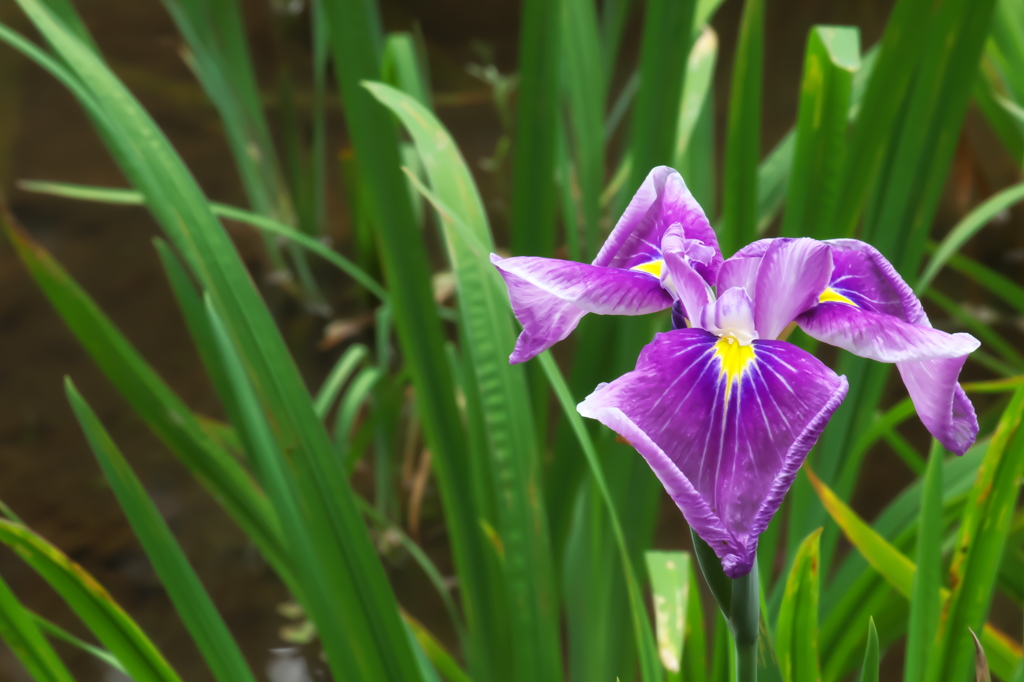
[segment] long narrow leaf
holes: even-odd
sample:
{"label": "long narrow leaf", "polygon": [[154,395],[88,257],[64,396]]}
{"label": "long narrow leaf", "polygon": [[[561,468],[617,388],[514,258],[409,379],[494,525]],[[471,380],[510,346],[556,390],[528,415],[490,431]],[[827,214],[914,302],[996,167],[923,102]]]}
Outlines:
{"label": "long narrow leaf", "polygon": [[776,647],[783,679],[787,682],[816,682],[821,677],[818,653],[818,635],[819,554],[821,529],[817,529],[801,543],[786,583],[785,594],[776,627]]}
{"label": "long narrow leaf", "polygon": [[177,675],[153,644],[131,618],[93,577],[54,546],[21,524],[0,520],[0,542],[9,546],[45,580],[50,584],[97,638],[122,663],[135,682],[181,682]]}
{"label": "long narrow leaf", "polygon": [[[808,472],[811,482],[828,512],[840,527],[848,539],[877,571],[905,598],[909,598],[912,590],[913,578],[916,568],[912,562],[869,526],[812,473]],[[981,639],[989,655],[992,668],[999,676],[1007,676],[1022,654],[1021,647],[1008,637],[986,623]],[[942,598],[947,599],[950,591],[942,589]]]}
{"label": "long narrow leaf", "polygon": [[99,420],[68,378],[65,385],[69,402],[88,441],[139,540],[168,592],[172,602],[217,680],[221,682],[256,682],[254,677],[237,645],[160,513]]}
{"label": "long narrow leaf", "polygon": [[315,413],[309,393],[272,318],[226,232],[209,209],[204,196],[165,137],[121,82],[36,0],[18,0],[21,7],[87,89],[81,103],[100,113],[93,119],[125,174],[147,198],[147,205],[218,307],[261,399],[274,416],[274,436],[293,456],[305,504],[315,510],[311,518],[319,538],[316,558],[323,566],[331,596],[321,595],[316,602],[345,604],[346,618],[324,614],[317,624],[328,655],[328,663],[339,676],[360,676],[377,668],[415,676],[411,649],[400,644],[407,641],[394,598],[354,502],[348,482],[335,465],[328,435]]}
{"label": "long narrow leaf", "polygon": [[[516,674],[519,679],[559,679],[561,672],[554,576],[542,501],[529,493],[539,488],[539,459],[523,369],[508,364],[506,352],[515,343],[506,298],[494,267],[477,252],[477,243],[488,249],[493,242],[483,206],[466,165],[452,139],[432,114],[409,96],[382,84],[367,84],[372,93],[399,118],[412,137],[436,195],[453,213],[440,214],[448,255],[455,275],[463,330],[476,376],[489,445],[494,488],[502,490],[498,498],[500,530],[505,550],[505,571],[516,656]],[[471,244],[452,223],[452,214],[475,236]]]}
{"label": "long narrow leaf", "polygon": [[916,565],[910,599],[910,613],[904,671],[904,678],[908,680],[922,680],[930,656],[934,653],[933,646],[939,623],[941,575],[943,464],[945,450],[935,440],[931,451],[923,485],[920,528],[917,541]]}
{"label": "long narrow leaf", "polygon": [[557,193],[554,183],[559,103],[560,69],[555,66],[561,62],[562,45],[560,27],[563,0],[523,0],[522,5],[520,35],[520,72],[512,171],[511,242],[515,253],[550,257],[554,247],[554,222]]}
{"label": "long narrow leaf", "polygon": [[121,334],[94,302],[43,248],[31,240],[27,234],[17,228],[9,216],[0,212],[0,221],[24,264],[85,349],[153,431],[207,488],[266,556],[286,582],[290,581],[289,562],[281,540],[273,513],[262,494],[254,487],[246,470],[207,435],[191,412]]}
{"label": "long narrow leaf", "polygon": [[719,229],[719,240],[724,254],[730,255],[741,246],[754,240],[756,235],[758,204],[758,163],[760,156],[761,126],[761,102],[764,34],[764,0],[745,0],[733,72],[726,140],[725,165],[723,184],[723,211],[722,224]]}
{"label": "long narrow leaf", "polygon": [[661,679],[656,646],[644,606],[623,531],[594,445],[584,423],[575,408],[575,403],[562,375],[550,354],[546,352],[538,356],[541,365],[585,455],[591,474],[600,493],[611,521],[613,533],[622,564],[628,592],[643,681],[648,682]]}
{"label": "long narrow leaf", "polygon": [[[1019,389],[1004,412],[978,473],[962,523],[950,570],[951,593],[942,614],[938,647],[929,658],[928,679],[937,680],[968,675],[974,658],[973,642],[966,630],[978,631],[987,617],[1010,524],[1019,493],[1019,480],[1024,474],[1024,431],[1020,428],[1024,415],[1024,389]],[[992,669],[1001,677],[1009,677],[1011,668],[1000,667],[996,651],[986,642],[985,647]]]}
{"label": "long narrow leaf", "polygon": [[4,580],[0,577],[0,637],[37,682],[73,682],[73,678],[59,657],[46,640],[31,613],[21,603]]}
{"label": "long narrow leaf", "polygon": [[878,682],[879,678],[879,657],[880,659],[878,637],[874,621],[872,618],[869,622],[867,641],[859,682]]}
{"label": "long narrow leaf", "polygon": [[[660,552],[650,551],[645,554],[651,585],[659,655],[664,666],[670,673],[680,674],[684,655],[685,626],[693,586],[690,581],[693,574],[692,560],[688,552]],[[695,650],[692,655],[703,655]],[[700,599],[695,593],[692,598]]]}
{"label": "long narrow leaf", "polygon": [[793,163],[782,231],[782,236],[799,237],[831,237],[842,186],[841,172],[846,153],[846,132],[854,73],[860,65],[859,33],[855,28],[815,26],[810,32],[806,51]]}
{"label": "long narrow leaf", "polygon": [[[354,263],[320,241],[271,218],[221,203],[210,202],[209,207],[215,215],[252,226],[267,234],[282,237],[323,258],[350,276],[383,302],[387,301],[388,295],[378,282]],[[23,180],[18,183],[19,187],[27,191],[80,200],[125,205],[145,205],[145,199],[141,193],[131,190],[44,181]]]}

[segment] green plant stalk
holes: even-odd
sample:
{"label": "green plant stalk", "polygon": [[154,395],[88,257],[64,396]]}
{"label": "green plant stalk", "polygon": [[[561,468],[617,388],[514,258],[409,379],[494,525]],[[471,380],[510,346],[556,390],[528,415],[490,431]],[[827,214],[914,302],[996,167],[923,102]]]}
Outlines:
{"label": "green plant stalk", "polygon": [[733,580],[733,591],[728,620],[735,641],[737,682],[757,682],[758,646],[760,610],[758,563],[755,558],[750,573]]}
{"label": "green plant stalk", "polygon": [[757,678],[758,644],[760,621],[760,585],[758,575],[758,563],[756,558],[749,573],[734,580],[725,575],[721,567],[721,562],[710,546],[691,529],[691,537],[699,566],[716,602],[725,618],[734,641],[734,663],[736,670],[736,682],[755,682]]}

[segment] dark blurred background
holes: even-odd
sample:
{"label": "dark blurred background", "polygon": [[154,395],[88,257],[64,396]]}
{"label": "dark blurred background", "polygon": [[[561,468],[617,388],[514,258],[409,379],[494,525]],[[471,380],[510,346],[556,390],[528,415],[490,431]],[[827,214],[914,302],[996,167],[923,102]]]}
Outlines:
{"label": "dark blurred background", "polygon": [[[289,597],[242,535],[145,427],[89,360],[21,266],[7,242],[0,243],[0,497],[32,526],[95,575],[139,622],[187,681],[210,679],[102,477],[64,399],[61,377],[71,375],[147,485],[257,671],[274,682],[301,682],[304,653],[315,670],[315,651],[298,652],[280,638],[279,629],[290,622],[277,609]],[[4,46],[0,46],[0,192],[18,219],[69,270],[182,398],[200,414],[221,415],[150,243],[158,229],[144,210],[67,201],[25,193],[14,187],[17,179],[42,179],[120,187],[125,183],[77,105],[61,85]],[[513,0],[381,0],[386,29],[420,30],[426,42],[438,113],[458,141],[479,182],[501,242],[506,220],[503,175],[484,168],[503,130],[487,85],[467,71],[468,64],[492,65],[505,75],[516,71],[519,5]],[[245,199],[215,112],[179,56],[180,39],[159,0],[79,0],[75,3],[111,66],[160,123],[211,199],[244,206]],[[794,123],[807,29],[815,23],[858,25],[864,50],[879,38],[892,1],[800,0],[767,4],[763,137],[766,153]],[[1019,173],[976,111],[971,110],[935,229],[940,234],[986,196],[1019,179]],[[281,63],[309,64],[308,13],[303,0],[244,0],[250,41],[273,124],[281,123],[272,80]],[[343,346],[318,347],[327,319],[309,313],[271,282],[259,239],[246,228],[229,225],[312,387],[316,388]],[[967,252],[1019,281],[1024,254],[1024,214],[1017,208],[971,243]],[[0,550],[0,572],[27,604],[75,633],[83,630],[55,595],[9,551]],[[869,516],[908,482],[910,475],[884,448],[870,455],[855,504]],[[398,559],[388,563],[403,605],[445,639],[446,618],[415,567]],[[741,3],[727,0],[712,22],[721,42],[716,79],[717,131],[724,129],[732,56]],[[336,163],[331,165],[333,191],[329,206],[335,245],[344,250],[349,239]],[[347,282],[328,274],[324,286],[338,320],[352,315],[356,293]],[[123,679],[83,654],[64,647],[72,669],[83,682]],[[956,299],[969,302],[995,323],[1021,329],[1020,320],[1002,318],[977,292],[955,280]],[[641,4],[636,2],[620,67],[623,82],[637,54]],[[330,113],[330,161],[345,153],[344,124],[335,96]],[[443,520],[433,518],[419,540],[445,566]],[[662,546],[679,546],[682,526],[678,514],[668,514],[657,539]],[[8,650],[0,646],[0,680],[28,680]],[[2,2],[0,21],[33,35],[13,3]]]}

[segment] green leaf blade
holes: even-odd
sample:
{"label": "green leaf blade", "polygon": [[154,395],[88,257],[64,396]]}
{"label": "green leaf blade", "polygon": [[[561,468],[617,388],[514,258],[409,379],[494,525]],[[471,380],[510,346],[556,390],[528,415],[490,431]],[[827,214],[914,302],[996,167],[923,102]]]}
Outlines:
{"label": "green leaf blade", "polygon": [[818,631],[819,561],[821,528],[808,535],[800,545],[788,577],[775,631],[776,637],[776,649],[783,678],[787,682],[815,682],[821,679],[818,649]]}
{"label": "green leaf blade", "polygon": [[255,682],[255,678],[236,643],[164,520],[99,420],[68,378],[65,385],[68,398],[76,417],[128,519],[181,617],[218,682]]}

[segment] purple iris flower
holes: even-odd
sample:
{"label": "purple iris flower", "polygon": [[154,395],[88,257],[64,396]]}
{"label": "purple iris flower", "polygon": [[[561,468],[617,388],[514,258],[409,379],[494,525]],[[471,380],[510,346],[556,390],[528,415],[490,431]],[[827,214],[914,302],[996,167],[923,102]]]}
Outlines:
{"label": "purple iris flower", "polygon": [[660,166],[652,170],[622,216],[592,265],[546,258],[490,256],[506,281],[514,312],[524,328],[510,360],[523,363],[568,336],[585,313],[639,315],[673,307],[673,331],[658,334],[641,352],[635,370],[599,387],[578,406],[579,412],[615,430],[643,455],[692,528],[715,550],[727,575],[734,578],[751,571],[759,538],[776,512],[806,456],[847,391],[847,381],[804,350],[782,340],[796,324],[814,338],[868,358],[897,365],[924,426],[948,449],[960,455],[973,443],[979,429],[973,407],[956,380],[967,357],[980,343],[968,334],[949,334],[932,328],[915,294],[876,249],[858,240],[767,239],[750,244],[723,262],[715,234],[678,172]]}

